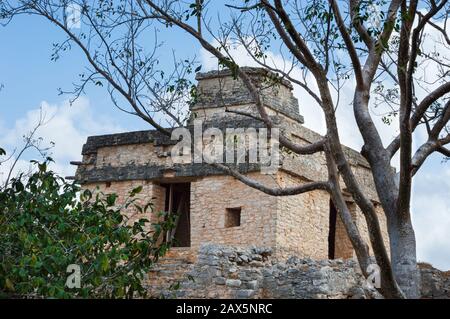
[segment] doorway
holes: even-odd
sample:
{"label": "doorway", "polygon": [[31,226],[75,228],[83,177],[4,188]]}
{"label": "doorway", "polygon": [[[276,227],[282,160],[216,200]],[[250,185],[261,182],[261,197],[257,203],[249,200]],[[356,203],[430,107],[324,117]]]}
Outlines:
{"label": "doorway", "polygon": [[174,218],[174,228],[166,234],[166,241],[172,241],[172,247],[190,247],[191,243],[190,228],[190,183],[170,183],[168,184],[160,184],[166,189],[165,204],[165,211],[172,215]]}
{"label": "doorway", "polygon": [[337,211],[331,199],[330,198],[329,205],[329,224],[328,245],[328,259],[335,259],[336,236],[337,212]]}
{"label": "doorway", "polygon": [[[339,258],[346,259],[352,258],[354,255],[354,250],[346,229],[344,223],[338,215],[338,213],[332,201],[330,199],[329,220],[328,249],[328,259],[335,259]],[[354,221],[356,220],[356,203],[347,200],[346,204],[351,216]]]}

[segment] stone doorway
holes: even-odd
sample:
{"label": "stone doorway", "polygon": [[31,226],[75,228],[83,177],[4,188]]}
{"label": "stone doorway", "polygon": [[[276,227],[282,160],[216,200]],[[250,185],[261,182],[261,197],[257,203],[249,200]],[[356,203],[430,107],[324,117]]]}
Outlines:
{"label": "stone doorway", "polygon": [[[344,225],[341,219],[338,215],[337,211],[332,201],[330,200],[329,224],[328,247],[328,259],[335,259],[339,258],[346,259],[352,258],[354,254],[354,250],[351,242]],[[356,220],[356,204],[352,202],[346,202],[353,220]]]}
{"label": "stone doorway", "polygon": [[335,252],[336,244],[336,235],[337,215],[337,211],[331,199],[330,198],[329,207],[329,224],[328,245],[328,259],[335,259],[336,251]]}
{"label": "stone doorway", "polygon": [[190,231],[191,227],[190,222],[190,183],[169,183],[160,185],[165,188],[166,192],[165,197],[165,211],[175,215],[175,226],[171,231],[166,234],[166,241],[173,240],[173,247],[190,247],[191,243],[191,236]]}

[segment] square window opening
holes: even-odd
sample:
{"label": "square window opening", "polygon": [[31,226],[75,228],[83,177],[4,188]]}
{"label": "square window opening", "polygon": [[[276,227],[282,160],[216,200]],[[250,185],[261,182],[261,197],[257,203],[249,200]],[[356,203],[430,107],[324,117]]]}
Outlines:
{"label": "square window opening", "polygon": [[242,208],[240,207],[236,207],[234,208],[226,208],[225,221],[225,228],[238,227],[241,225],[241,212]]}

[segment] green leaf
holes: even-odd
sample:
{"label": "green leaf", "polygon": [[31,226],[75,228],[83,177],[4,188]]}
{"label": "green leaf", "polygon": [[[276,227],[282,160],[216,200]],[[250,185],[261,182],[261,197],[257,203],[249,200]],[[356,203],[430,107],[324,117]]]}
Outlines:
{"label": "green leaf", "polygon": [[130,193],[130,197],[132,197],[141,192],[143,188],[143,186],[141,185],[133,189]]}
{"label": "green leaf", "polygon": [[14,285],[10,279],[8,278],[6,278],[5,284],[5,288],[10,291],[15,291],[14,286]]}
{"label": "green leaf", "polygon": [[22,182],[19,180],[14,183],[14,184],[16,192],[22,192],[24,190],[24,186]]}
{"label": "green leaf", "polygon": [[103,272],[107,272],[109,269],[109,261],[106,255],[102,255],[101,260],[100,258],[100,263],[101,269]]}
{"label": "green leaf", "polygon": [[117,194],[113,193],[114,194],[109,194],[107,197],[106,201],[107,201],[108,206],[114,206],[117,199]]}

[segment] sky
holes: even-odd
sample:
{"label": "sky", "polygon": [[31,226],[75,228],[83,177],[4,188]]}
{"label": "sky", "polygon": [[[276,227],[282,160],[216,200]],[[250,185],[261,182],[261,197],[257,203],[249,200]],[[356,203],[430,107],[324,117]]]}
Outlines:
{"label": "sky", "polygon": [[[47,22],[37,17],[20,17],[5,28],[0,27],[0,38],[4,44],[0,54],[0,84],[4,85],[0,92],[0,146],[10,152],[22,142],[22,136],[34,126],[42,109],[49,122],[39,130],[39,136],[43,137],[45,143],[55,142],[52,154],[54,160],[53,169],[63,176],[73,175],[75,168],[69,165],[69,161],[81,159],[81,148],[87,136],[120,132],[149,129],[148,124],[137,118],[124,113],[113,107],[109,96],[105,89],[100,87],[89,87],[84,95],[70,106],[69,100],[70,96],[58,94],[58,88],[71,89],[79,74],[87,64],[79,50],[73,49],[55,62],[50,61],[52,50],[52,44],[63,38],[61,32]],[[442,156],[435,155],[429,158],[415,178],[413,187],[412,210],[413,223],[416,231],[418,260],[428,262],[441,269],[450,269],[450,164],[442,161]],[[341,138],[344,144],[359,150],[363,144],[354,122],[350,105],[352,90],[350,85],[343,91],[343,101],[337,114]],[[180,32],[165,33],[167,44],[181,54],[197,57],[202,66],[202,71],[215,68],[218,62],[193,42],[189,41]],[[306,126],[320,133],[324,132],[323,118],[311,101],[297,86],[293,92],[299,100],[300,112],[304,117]],[[387,141],[397,134],[396,127],[383,124],[375,111],[373,114],[383,139]],[[249,65],[253,63],[239,47],[235,52],[241,65]],[[30,157],[26,157],[19,164],[19,168],[27,168]],[[171,54],[163,54],[159,57],[162,63],[167,63]],[[423,139],[423,133],[419,132],[415,135],[415,145]],[[273,60],[281,62],[282,58],[274,53]],[[0,175],[5,167],[0,167]]]}

